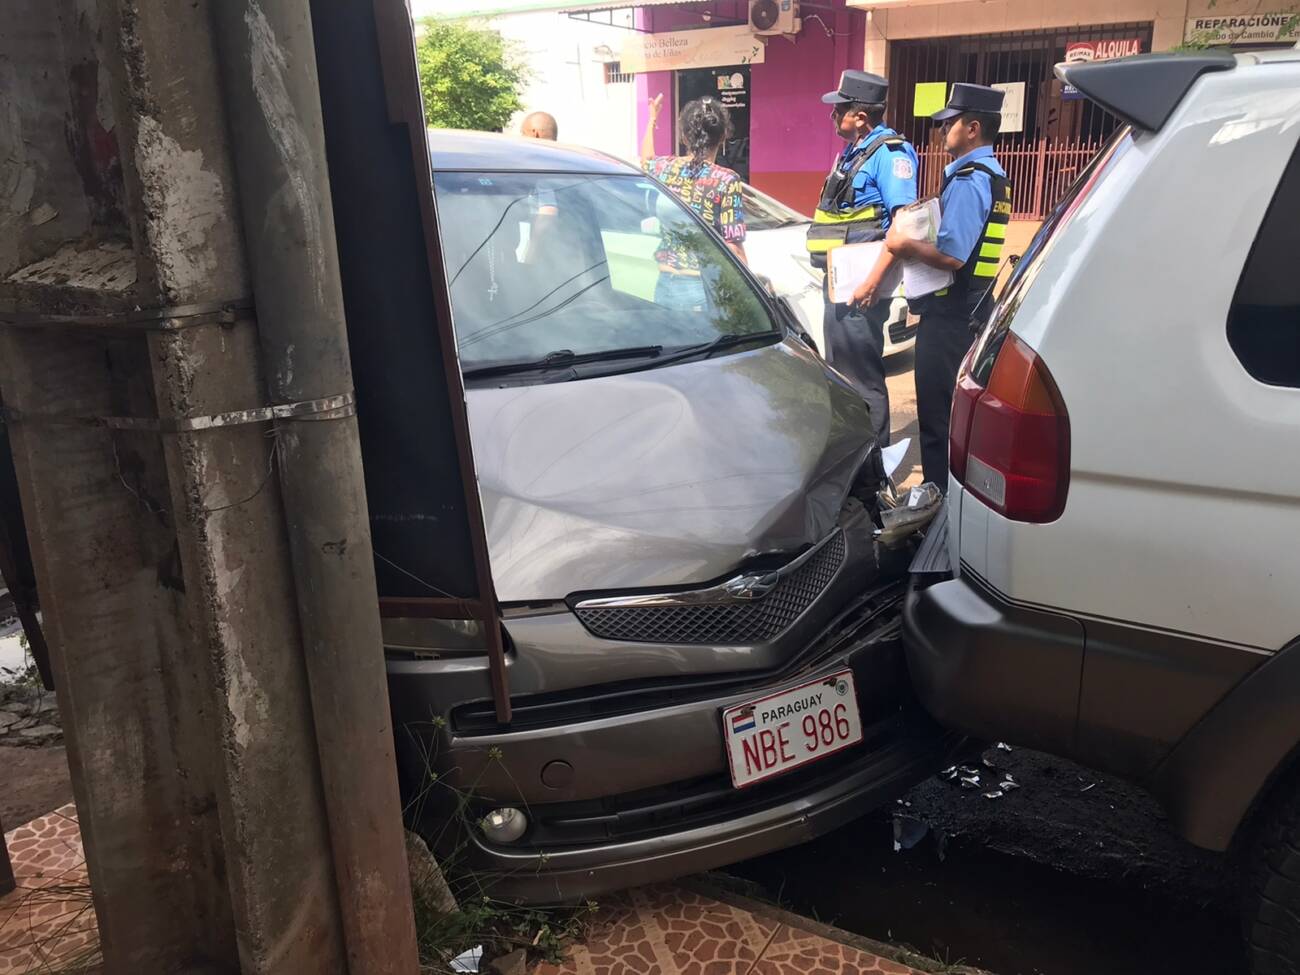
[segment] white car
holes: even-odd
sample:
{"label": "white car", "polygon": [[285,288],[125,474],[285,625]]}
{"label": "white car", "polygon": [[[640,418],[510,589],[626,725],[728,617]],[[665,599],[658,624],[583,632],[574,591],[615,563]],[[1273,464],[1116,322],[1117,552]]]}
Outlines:
{"label": "white car", "polygon": [[[1240,856],[1248,953],[1254,975],[1300,972],[1300,131],[1300,49],[1244,54],[1156,55],[1058,68],[1061,77],[1131,124],[1110,143],[1042,229],[1012,277],[961,370],[952,412],[946,532],[933,529],[917,559],[906,612],[906,645],[913,682],[930,713],[955,730],[1057,752],[1141,783],[1163,803],[1173,828],[1195,844]],[[1206,960],[1204,971],[1236,970],[1227,960]]]}
{"label": "white car", "polygon": [[[743,191],[746,222],[748,231],[745,246],[749,267],[761,278],[766,279],[777,296],[785,298],[821,351],[825,352],[823,329],[823,271],[812,268],[806,248],[806,231],[812,220],[746,183]],[[885,358],[907,351],[914,346],[918,320],[909,316],[907,301],[900,285],[892,300],[890,315],[885,325]]]}

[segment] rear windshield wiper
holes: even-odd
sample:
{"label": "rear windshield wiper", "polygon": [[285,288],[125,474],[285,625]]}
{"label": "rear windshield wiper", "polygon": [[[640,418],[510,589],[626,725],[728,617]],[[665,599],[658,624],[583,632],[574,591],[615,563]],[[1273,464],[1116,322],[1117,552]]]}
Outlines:
{"label": "rear windshield wiper", "polygon": [[664,348],[660,345],[622,348],[579,354],[567,349],[553,351],[539,359],[530,361],[505,362],[470,368],[463,371],[463,377],[469,379],[512,374],[566,367],[588,363],[625,359],[658,357]]}

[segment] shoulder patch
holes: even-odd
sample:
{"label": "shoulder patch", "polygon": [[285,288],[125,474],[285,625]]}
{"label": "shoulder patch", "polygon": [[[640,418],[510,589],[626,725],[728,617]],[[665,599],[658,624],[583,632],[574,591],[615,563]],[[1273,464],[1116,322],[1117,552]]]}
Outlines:
{"label": "shoulder patch", "polygon": [[914,168],[910,159],[906,156],[901,155],[894,158],[892,166],[893,176],[898,179],[905,180],[913,178],[914,174]]}

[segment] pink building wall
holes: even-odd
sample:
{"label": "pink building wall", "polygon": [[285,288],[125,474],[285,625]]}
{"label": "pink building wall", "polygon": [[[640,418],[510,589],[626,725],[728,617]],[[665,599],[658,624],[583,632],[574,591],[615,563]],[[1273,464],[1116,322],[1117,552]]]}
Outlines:
{"label": "pink building wall", "polygon": [[[844,0],[831,0],[831,4],[804,5],[802,31],[793,41],[779,36],[768,39],[765,62],[751,67],[750,182],[806,214],[813,210],[824,178],[842,144],[819,96],[837,86],[842,70],[862,67],[865,47],[865,13],[845,8]],[[702,24],[698,6],[686,5],[679,7],[643,8],[637,11],[637,26],[658,32],[693,28]],[[663,92],[667,106],[673,103],[673,75],[670,71],[637,76],[638,135],[645,129],[648,99]],[[667,108],[656,133],[656,153],[670,153],[674,148]]]}

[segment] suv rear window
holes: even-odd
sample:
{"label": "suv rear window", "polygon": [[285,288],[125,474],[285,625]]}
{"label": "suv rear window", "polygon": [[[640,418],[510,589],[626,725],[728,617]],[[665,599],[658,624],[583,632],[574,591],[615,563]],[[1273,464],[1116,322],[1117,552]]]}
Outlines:
{"label": "suv rear window", "polygon": [[1233,351],[1252,377],[1269,385],[1300,388],[1300,274],[1297,270],[1297,256],[1300,252],[1300,148],[1296,149],[1283,175],[1244,268],[1228,318],[1227,335]]}

